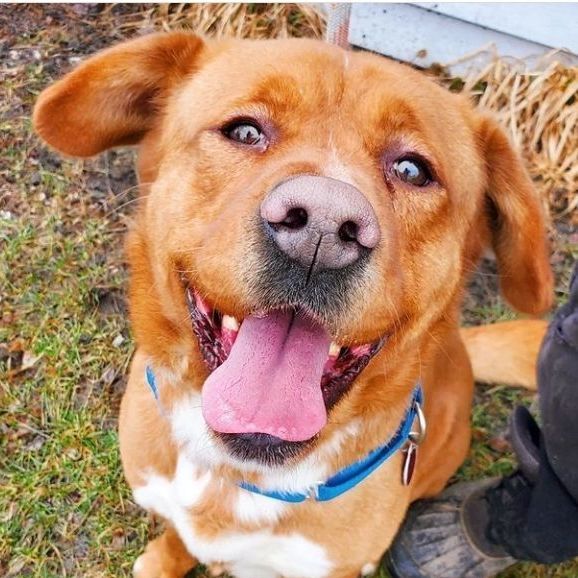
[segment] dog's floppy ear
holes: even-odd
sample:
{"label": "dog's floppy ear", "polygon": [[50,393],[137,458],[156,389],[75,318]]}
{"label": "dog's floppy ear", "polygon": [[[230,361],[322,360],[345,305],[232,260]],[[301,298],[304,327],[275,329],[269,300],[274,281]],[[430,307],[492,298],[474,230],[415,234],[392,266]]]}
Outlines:
{"label": "dog's floppy ear", "polygon": [[34,110],[34,125],[37,131],[46,142],[64,154],[82,157],[92,156],[110,147],[137,143],[152,126],[161,100],[173,86],[194,70],[197,66],[205,45],[201,38],[189,33],[176,32],[155,34],[126,42],[106,50],[90,58],[76,69],[48,88],[41,94]]}
{"label": "dog's floppy ear", "polygon": [[553,290],[553,279],[548,256],[549,250],[546,231],[545,217],[540,200],[518,154],[510,143],[506,134],[492,118],[482,117],[478,119],[477,134],[486,165],[487,179],[487,213],[491,243],[496,256],[499,270],[501,290],[508,301],[517,309],[525,313],[536,314],[544,313],[552,304]]}

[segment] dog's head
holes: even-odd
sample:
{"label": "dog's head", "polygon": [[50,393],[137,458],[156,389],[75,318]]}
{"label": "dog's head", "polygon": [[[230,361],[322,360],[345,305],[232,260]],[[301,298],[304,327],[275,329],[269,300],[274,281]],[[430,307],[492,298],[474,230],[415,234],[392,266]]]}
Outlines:
{"label": "dog's head", "polygon": [[[541,207],[519,158],[495,122],[476,113],[467,100],[447,92],[419,72],[371,54],[348,52],[313,40],[205,41],[189,33],[170,33],[130,41],[91,58],[42,94],[35,111],[36,129],[47,142],[69,156],[90,156],[117,145],[138,144],[142,202],[129,245],[132,272],[131,311],[136,338],[155,364],[183,372],[202,393],[203,414],[208,424],[230,453],[272,462],[303,454],[330,430],[361,416],[382,412],[393,399],[405,398],[413,383],[425,342],[439,324],[454,318],[465,278],[487,245],[496,252],[504,294],[517,309],[539,313],[550,305],[551,284]],[[176,404],[182,392],[174,392],[167,403]]]}

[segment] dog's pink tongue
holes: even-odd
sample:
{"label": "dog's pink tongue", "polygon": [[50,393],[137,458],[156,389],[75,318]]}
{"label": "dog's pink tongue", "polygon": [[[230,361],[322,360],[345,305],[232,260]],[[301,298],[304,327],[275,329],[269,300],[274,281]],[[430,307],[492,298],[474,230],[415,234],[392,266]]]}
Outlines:
{"label": "dog's pink tongue", "polygon": [[205,419],[212,430],[223,433],[266,433],[288,441],[301,441],[309,439],[319,432],[326,424],[327,416],[320,385],[324,366],[328,355],[330,340],[324,329],[307,318],[296,316],[291,324],[292,314],[287,312],[275,312],[263,317],[248,317],[243,322],[229,356],[207,379],[202,389],[202,408]]}

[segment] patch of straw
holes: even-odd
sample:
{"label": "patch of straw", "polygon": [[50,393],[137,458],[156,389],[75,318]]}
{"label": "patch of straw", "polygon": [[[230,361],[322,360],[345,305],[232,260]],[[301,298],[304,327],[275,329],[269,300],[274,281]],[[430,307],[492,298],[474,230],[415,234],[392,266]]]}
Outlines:
{"label": "patch of straw", "polygon": [[221,3],[209,4],[205,3],[187,4],[156,4],[145,10],[144,21],[140,27],[169,30],[177,28],[188,28],[198,33],[218,37],[224,36],[246,38],[322,37],[325,27],[325,20],[322,14],[311,5],[285,4]]}
{"label": "patch of straw", "polygon": [[496,58],[480,72],[472,73],[464,79],[463,90],[474,95],[480,107],[493,113],[507,130],[512,140],[526,159],[528,168],[538,188],[549,205],[553,216],[558,218],[566,217],[578,225],[578,68],[566,66],[556,61],[549,62],[540,72],[529,71],[520,62]]}

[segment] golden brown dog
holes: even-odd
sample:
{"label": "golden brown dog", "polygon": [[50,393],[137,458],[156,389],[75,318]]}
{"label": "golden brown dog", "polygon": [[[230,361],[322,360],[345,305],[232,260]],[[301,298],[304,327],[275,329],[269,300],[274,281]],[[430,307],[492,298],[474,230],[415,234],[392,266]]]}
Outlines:
{"label": "golden brown dog", "polygon": [[[186,33],[157,34],[122,44],[92,57],[41,95],[33,117],[38,132],[49,144],[68,155],[87,157],[114,146],[138,144],[142,201],[127,244],[131,267],[130,312],[138,345],[120,415],[121,453],[126,476],[138,504],[164,518],[167,528],[134,564],[138,578],[178,578],[199,562],[241,578],[346,578],[371,573],[393,538],[411,500],[439,493],[468,453],[473,374],[458,322],[465,281],[486,247],[496,252],[504,296],[520,311],[538,315],[551,305],[551,282],[541,207],[519,158],[496,123],[473,109],[467,99],[449,93],[419,72],[371,54],[350,52],[312,40],[211,41]],[[423,383],[428,432],[410,485],[402,485],[403,450],[396,453],[365,480],[333,501],[292,504],[239,487],[240,481],[269,492],[304,493],[391,439],[403,420],[417,382]],[[477,329],[465,335],[476,368],[486,379],[501,378],[500,359],[526,355],[525,367],[514,361],[509,379],[531,386],[535,349],[545,328],[539,321],[520,345],[511,339],[520,326],[498,329],[500,356],[493,335]]]}

